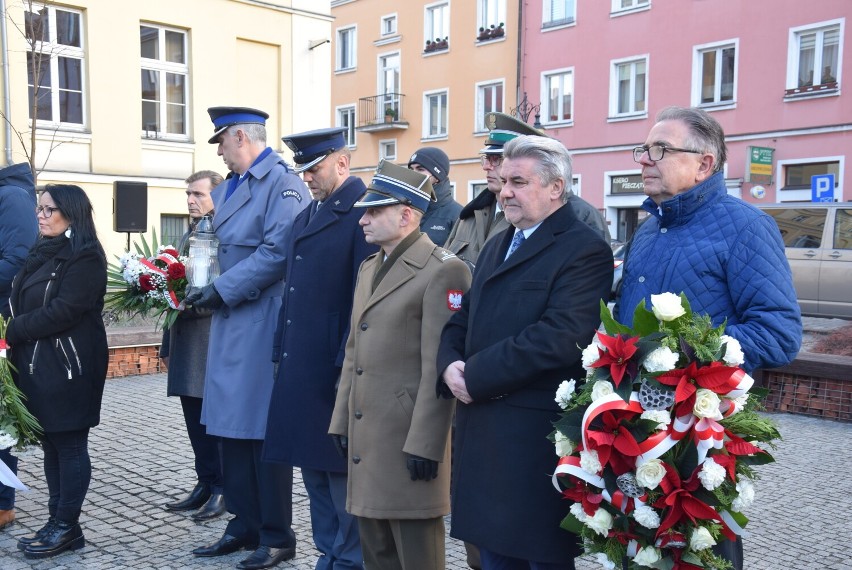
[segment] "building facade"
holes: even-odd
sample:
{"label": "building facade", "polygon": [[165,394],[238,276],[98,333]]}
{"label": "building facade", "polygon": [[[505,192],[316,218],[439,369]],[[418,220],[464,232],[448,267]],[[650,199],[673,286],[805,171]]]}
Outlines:
{"label": "building facade", "polygon": [[841,89],[843,78],[852,78],[852,65],[845,38],[845,24],[852,11],[849,0],[826,0],[804,3],[797,0],[755,0],[750,2],[661,0],[535,0],[527,2],[522,21],[520,89],[541,104],[541,120],[550,135],[560,140],[571,150],[575,160],[575,187],[584,198],[604,210],[612,238],[627,241],[644,212],[638,209],[644,198],[640,166],[633,161],[631,149],[643,143],[658,111],[669,105],[698,106],[713,114],[725,130],[729,153],[725,174],[729,192],[755,204],[812,200],[812,184],[818,185],[818,199],[852,201],[852,189],[845,186],[845,162],[852,154],[852,97]]}
{"label": "building facade", "polygon": [[518,104],[519,0],[419,0],[402,2],[391,0],[332,0],[333,30],[332,124],[347,127],[354,173],[368,180],[381,158],[404,164],[419,147],[430,146],[440,148],[450,157],[451,165],[449,176],[454,185],[456,200],[464,204],[485,187],[485,180],[478,153],[483,146],[488,132],[484,122],[485,113],[492,111],[511,112]]}
{"label": "building facade", "polygon": [[[186,229],[185,178],[194,171],[208,169],[227,174],[215,146],[206,143],[213,128],[206,111],[209,106],[232,105],[260,108],[268,112],[268,145],[289,159],[280,136],[299,131],[327,126],[330,102],[331,20],[328,3],[305,0],[153,0],[119,3],[112,0],[71,0],[62,3],[21,0],[2,0],[2,52],[4,63],[2,114],[7,120],[2,135],[5,165],[27,161],[34,146],[38,184],[71,183],[82,186],[93,203],[99,236],[110,258],[127,247],[128,234],[114,231],[114,210],[145,232],[153,226],[165,241],[173,241]],[[126,183],[119,204],[113,202],[115,182]],[[147,187],[147,201],[139,198]],[[30,120],[36,116],[35,133]]]}

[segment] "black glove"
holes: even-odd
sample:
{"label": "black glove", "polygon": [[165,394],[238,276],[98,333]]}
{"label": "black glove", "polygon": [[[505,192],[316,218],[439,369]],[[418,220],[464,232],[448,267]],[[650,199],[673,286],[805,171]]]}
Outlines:
{"label": "black glove", "polygon": [[437,477],[438,467],[438,462],[436,461],[414,455],[409,455],[407,462],[407,466],[412,481],[420,480],[429,481]]}
{"label": "black glove", "polygon": [[215,288],[213,284],[209,284],[201,288],[190,288],[187,293],[184,301],[186,305],[191,305],[200,308],[217,309],[223,305],[224,301]]}
{"label": "black glove", "polygon": [[335,447],[340,456],[345,459],[348,457],[348,437],[344,435],[331,434]]}

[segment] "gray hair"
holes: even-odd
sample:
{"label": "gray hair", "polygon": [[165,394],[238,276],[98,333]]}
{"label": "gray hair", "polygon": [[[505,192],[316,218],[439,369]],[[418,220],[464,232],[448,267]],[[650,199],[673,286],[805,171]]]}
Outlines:
{"label": "gray hair", "polygon": [[545,186],[560,178],[564,184],[563,193],[563,202],[567,202],[572,187],[572,160],[568,151],[562,143],[557,140],[544,136],[524,135],[510,140],[503,148],[503,159],[533,158],[536,162],[535,172]]}
{"label": "gray hair", "polygon": [[234,136],[237,130],[242,130],[251,142],[260,145],[266,145],[266,139],[267,135],[265,126],[260,124],[252,123],[246,123],[242,124],[236,124],[228,128],[228,133]]}
{"label": "gray hair", "polygon": [[684,144],[696,150],[711,154],[715,157],[714,173],[721,171],[727,159],[727,151],[724,136],[724,132],[719,122],[705,111],[697,108],[670,106],[660,111],[656,118],[657,122],[672,120],[681,121],[688,126],[689,134]]}

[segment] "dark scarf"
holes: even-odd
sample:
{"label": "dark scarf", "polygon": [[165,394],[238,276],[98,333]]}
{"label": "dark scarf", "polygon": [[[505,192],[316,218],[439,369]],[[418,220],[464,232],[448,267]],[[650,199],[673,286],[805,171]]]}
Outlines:
{"label": "dark scarf", "polygon": [[68,238],[62,233],[54,237],[43,237],[37,240],[29,252],[25,261],[25,265],[27,273],[31,273],[39,268],[46,262],[54,257],[68,242]]}

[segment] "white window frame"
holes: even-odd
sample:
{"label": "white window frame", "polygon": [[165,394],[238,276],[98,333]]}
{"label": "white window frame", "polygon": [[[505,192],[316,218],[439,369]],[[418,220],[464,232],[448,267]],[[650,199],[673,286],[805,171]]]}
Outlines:
{"label": "white window frame", "polygon": [[[576,24],[576,0],[542,0],[542,28],[545,29],[563,27]],[[565,16],[559,19],[552,19],[548,16],[553,12],[554,3],[566,3]]]}
{"label": "white window frame", "polygon": [[[140,22],[140,26],[158,30],[158,39],[160,59],[141,58],[141,71],[158,74],[159,96],[159,111],[158,116],[159,126],[155,131],[145,128],[141,129],[142,137],[176,141],[188,141],[190,128],[190,93],[189,50],[189,34],[187,30],[145,22]],[[168,97],[169,86],[167,80],[167,74],[181,75],[184,77],[183,112],[184,133],[173,133],[168,131],[168,112],[170,106],[174,107],[176,103],[170,103]],[[165,32],[180,34],[183,38],[184,45],[183,50],[185,62],[181,63],[170,62],[165,59],[166,49]]]}
{"label": "white window frame", "polygon": [[649,10],[651,7],[651,0],[632,0],[631,5],[624,7],[621,5],[623,0],[612,0],[611,5],[611,16],[618,16],[626,14],[630,14],[641,11]]}
{"label": "white window frame", "polygon": [[487,179],[476,179],[474,180],[469,180],[467,184],[467,203],[474,199],[478,194],[474,194],[475,186],[484,186],[479,192],[488,192],[487,183]]}
{"label": "white window frame", "polygon": [[502,22],[506,28],[506,0],[477,0],[477,29],[481,27],[487,29],[493,24],[496,28]]}
{"label": "white window frame", "polygon": [[[424,41],[432,41],[441,40],[450,36],[450,4],[448,0],[436,2],[424,6]],[[443,9],[440,27],[442,33],[436,35],[435,16],[435,10]]]}
{"label": "white window frame", "polygon": [[[423,92],[423,129],[422,138],[425,140],[446,139],[449,134],[449,88],[445,88]],[[430,133],[431,123],[431,110],[430,99],[434,97],[439,97],[443,94],[446,98],[446,106],[444,110],[445,116],[445,132]]]}
{"label": "white window frame", "polygon": [[[376,63],[377,79],[377,89],[376,93],[380,95],[377,99],[376,105],[377,121],[382,121],[384,111],[387,106],[391,106],[397,111],[398,119],[401,119],[402,105],[402,101],[400,96],[402,85],[402,57],[400,51],[392,51],[377,55]],[[396,84],[393,89],[389,89],[386,80],[388,71],[396,68]],[[393,57],[397,57],[397,67],[386,67],[384,62]]]}
{"label": "white window frame", "polygon": [[[381,17],[380,22],[380,36],[384,38],[395,36],[398,34],[398,13],[393,13],[391,14],[387,14]],[[388,30],[388,26],[393,29]]]}
{"label": "white window frame", "polygon": [[[39,89],[49,89],[51,102],[51,119],[36,119],[37,128],[44,128],[82,131],[88,123],[87,110],[87,89],[85,29],[84,15],[82,11],[62,6],[58,6],[33,3],[31,7],[25,1],[22,6],[26,12],[31,11],[37,13],[43,9],[48,9],[49,41],[37,41],[34,50],[50,58],[48,71],[50,86],[33,87],[33,94],[37,98]],[[79,60],[80,64],[80,75],[81,119],[80,123],[74,122],[60,121],[60,91],[72,91],[67,89],[60,89],[58,58],[65,58]],[[57,43],[57,35],[56,14],[57,10],[74,14],[78,16],[79,26],[78,34],[80,43],[80,47],[66,45]],[[29,117],[32,112],[32,101],[28,98],[27,106]]]}
{"label": "white window frame", "polygon": [[[737,103],[739,38],[693,46],[693,62],[692,91],[691,98],[693,106],[716,110],[735,108]],[[703,65],[703,54],[714,50],[717,54],[715,70],[714,101],[702,103]],[[734,48],[734,61],[733,78],[732,99],[728,101],[721,101],[721,85],[722,51],[729,48]]]}
{"label": "white window frame", "polygon": [[[626,120],[642,118],[646,118],[648,114],[649,59],[649,54],[643,54],[610,61],[610,91],[609,114],[608,120]],[[635,81],[636,77],[635,68],[631,75],[631,89],[630,89],[632,105],[630,111],[622,112],[618,112],[619,94],[619,88],[618,71],[621,66],[640,63],[644,61],[645,67],[644,95],[645,109],[640,111],[635,110]]]}
{"label": "white window frame", "polygon": [[[336,29],[335,36],[336,40],[335,55],[335,72],[345,72],[357,70],[357,25],[351,25]],[[343,67],[345,56],[348,56],[350,65]],[[349,37],[351,41],[345,42],[342,38]]]}
{"label": "white window frame", "polygon": [[[378,141],[379,155],[379,160],[384,159],[392,161],[396,161],[398,154],[398,143],[397,139],[382,139]],[[393,156],[387,153],[387,148],[392,145],[394,150]]]}
{"label": "white window frame", "polygon": [[841,155],[830,156],[812,157],[793,159],[778,160],[776,163],[775,184],[775,197],[774,201],[777,203],[798,202],[811,202],[811,189],[782,190],[785,170],[786,166],[792,166],[805,164],[835,162],[839,163],[838,175],[835,188],[836,195],[840,196],[844,196],[843,189],[843,183],[845,176],[845,156]]}
{"label": "white window frame", "polygon": [[[800,52],[800,40],[802,35],[810,33],[817,33],[817,46],[815,46],[814,63],[814,70],[822,69],[822,50],[825,30],[837,28],[839,37],[838,46],[838,57],[835,81],[838,88],[829,90],[830,94],[834,95],[839,94],[839,87],[841,83],[841,75],[843,67],[843,57],[845,18],[841,18],[792,28],[789,30],[786,90],[799,89],[798,83]],[[815,91],[810,91],[802,94],[811,95]],[[822,85],[816,83],[812,85]]]}
{"label": "white window frame", "polygon": [[[335,107],[336,127],[347,127],[347,132],[343,134],[347,142],[347,145],[351,150],[357,146],[356,135],[357,131],[356,126],[356,106],[353,104],[349,104]],[[348,125],[344,123],[344,116],[348,116],[350,121]]]}
{"label": "white window frame", "polygon": [[493,111],[503,112],[505,107],[505,98],[506,94],[505,83],[505,78],[486,81],[475,83],[475,105],[474,128],[474,133],[482,133],[489,132],[485,124],[484,117],[486,112],[486,90],[492,88],[499,86],[502,90],[502,104],[499,109],[493,109]]}
{"label": "white window frame", "polygon": [[[574,121],[574,116],[575,84],[574,67],[567,67],[559,69],[543,71],[541,74],[540,94],[542,124],[547,125],[572,125]],[[571,80],[571,98],[570,119],[564,119],[550,120],[550,92],[548,86],[548,81],[550,78],[570,76]],[[564,95],[564,80],[561,85],[561,95]],[[562,100],[562,96],[560,96],[560,101]]]}

